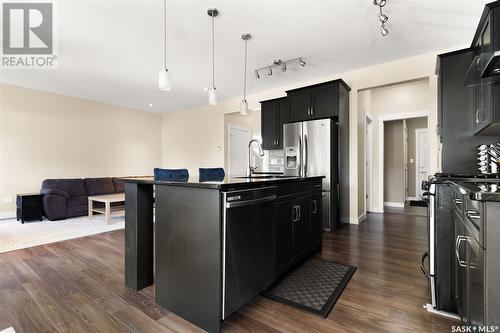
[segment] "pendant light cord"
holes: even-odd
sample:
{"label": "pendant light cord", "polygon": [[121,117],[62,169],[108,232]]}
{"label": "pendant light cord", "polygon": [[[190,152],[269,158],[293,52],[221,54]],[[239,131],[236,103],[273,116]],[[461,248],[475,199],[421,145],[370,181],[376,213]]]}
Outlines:
{"label": "pendant light cord", "polygon": [[246,97],[247,79],[247,46],[248,40],[245,40],[245,57],[244,74],[244,96],[243,100],[246,101]]}
{"label": "pendant light cord", "polygon": [[212,88],[215,89],[215,47],[214,26],[214,22],[215,18],[213,14],[212,16]]}
{"label": "pendant light cord", "polygon": [[163,41],[164,47],[164,67],[167,72],[167,50],[166,52],[167,44],[167,20],[166,5],[166,1],[168,0],[164,0],[164,6],[163,10],[164,14],[164,37]]}

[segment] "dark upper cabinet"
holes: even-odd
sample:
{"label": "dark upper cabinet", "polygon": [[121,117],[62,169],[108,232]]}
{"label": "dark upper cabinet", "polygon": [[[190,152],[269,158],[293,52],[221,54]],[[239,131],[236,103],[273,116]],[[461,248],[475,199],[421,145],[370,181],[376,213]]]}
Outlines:
{"label": "dark upper cabinet", "polygon": [[267,150],[282,149],[282,139],[283,123],[287,122],[289,118],[289,112],[286,98],[275,99],[261,102],[261,129],[263,148]]}
{"label": "dark upper cabinet", "polygon": [[334,117],[339,115],[339,97],[340,85],[342,85],[345,90],[349,91],[350,89],[343,80],[337,80],[298,89],[287,91],[287,95],[290,112],[290,122],[302,121]]}
{"label": "dark upper cabinet", "polygon": [[473,107],[471,110],[474,134],[481,135],[489,135],[500,134],[500,110],[498,106],[500,102],[500,51],[500,10],[499,3],[496,2],[486,5],[471,46],[474,57],[468,66],[468,70],[466,78],[466,85],[471,88],[473,95]]}
{"label": "dark upper cabinet", "polygon": [[290,119],[292,122],[303,121],[310,119],[310,109],[311,105],[310,96],[311,96],[309,88],[301,88],[303,89],[296,90],[292,92],[287,92],[287,95],[290,113]]}

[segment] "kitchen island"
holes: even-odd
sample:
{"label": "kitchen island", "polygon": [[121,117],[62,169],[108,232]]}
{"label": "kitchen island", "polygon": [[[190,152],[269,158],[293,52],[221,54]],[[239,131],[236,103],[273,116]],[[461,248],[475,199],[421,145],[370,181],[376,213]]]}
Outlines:
{"label": "kitchen island", "polygon": [[[235,178],[227,177],[221,180],[200,179],[191,177],[180,181],[156,181],[152,178],[124,178],[126,202],[125,253],[125,282],[128,287],[139,290],[155,283],[156,302],[170,311],[210,332],[219,332],[222,321],[275,282],[293,267],[321,248],[322,176],[308,177],[259,176],[252,178]],[[153,226],[153,207],[156,222]]]}

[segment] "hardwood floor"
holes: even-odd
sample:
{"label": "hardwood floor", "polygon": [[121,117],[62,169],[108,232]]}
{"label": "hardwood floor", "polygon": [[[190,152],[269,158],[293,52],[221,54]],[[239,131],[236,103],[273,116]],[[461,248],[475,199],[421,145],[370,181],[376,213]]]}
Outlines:
{"label": "hardwood floor", "polygon": [[[19,332],[199,332],[199,329],[154,303],[154,286],[136,293],[124,287],[124,231],[113,231],[107,233],[6,253],[0,255],[0,330],[12,326]],[[427,313],[421,306],[428,301],[427,282],[418,268],[418,260],[426,245],[425,217],[412,214],[389,213],[384,215],[369,215],[367,221],[358,226],[350,226],[333,235],[324,234],[323,252],[318,257],[356,266],[357,270],[332,311],[326,319],[259,296],[225,322],[223,328],[224,332],[449,332],[455,322]]]}

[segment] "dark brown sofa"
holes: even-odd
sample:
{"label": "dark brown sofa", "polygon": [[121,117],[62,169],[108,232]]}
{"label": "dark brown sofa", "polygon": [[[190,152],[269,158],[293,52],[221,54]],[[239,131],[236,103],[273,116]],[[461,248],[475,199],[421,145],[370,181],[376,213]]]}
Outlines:
{"label": "dark brown sofa", "polygon": [[83,216],[88,214],[88,196],[118,193],[124,193],[124,184],[116,178],[108,178],[63,179],[47,179],[42,182],[41,194],[43,195],[43,205],[45,212],[45,216],[50,220],[59,220],[71,217]]}

